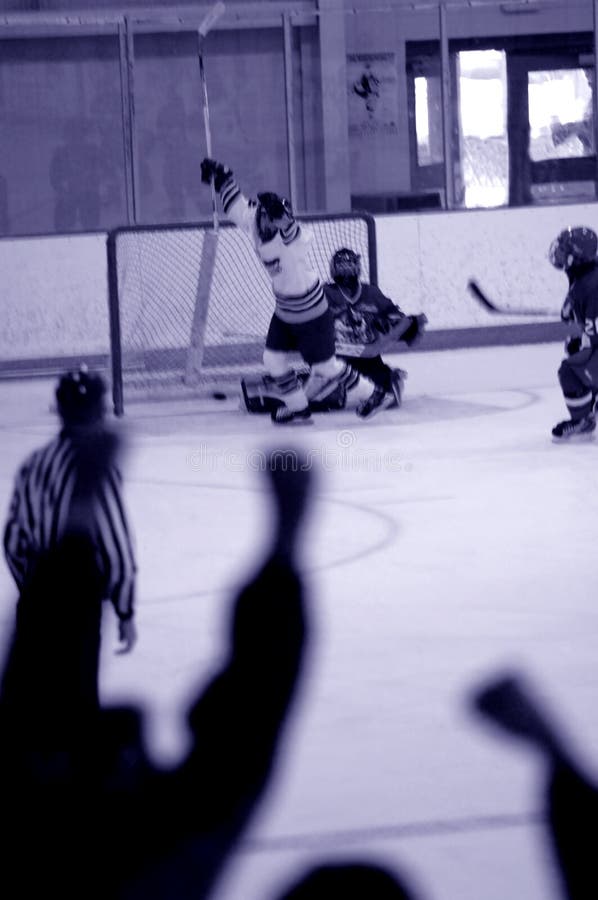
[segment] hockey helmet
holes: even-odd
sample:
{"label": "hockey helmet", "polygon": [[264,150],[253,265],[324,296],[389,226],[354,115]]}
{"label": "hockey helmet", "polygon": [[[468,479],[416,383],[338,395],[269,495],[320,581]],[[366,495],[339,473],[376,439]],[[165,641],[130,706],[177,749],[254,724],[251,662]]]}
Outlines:
{"label": "hockey helmet", "polygon": [[90,425],[102,419],[105,411],[104,399],[106,392],[106,384],[100,373],[90,372],[86,365],[82,365],[76,370],[69,371],[62,375],[56,389],[56,397],[58,412],[65,425]]}
{"label": "hockey helmet", "polygon": [[361,273],[361,267],[360,256],[351,249],[343,247],[335,252],[332,258],[330,269],[332,279],[336,282],[339,277],[351,276],[355,278],[359,278]]}
{"label": "hockey helmet", "polygon": [[359,255],[349,248],[343,247],[336,251],[331,260],[330,271],[332,279],[338,287],[348,292],[352,295],[356,295],[359,289],[359,281],[361,273],[361,259]]}
{"label": "hockey helmet", "polygon": [[598,236],[593,230],[587,227],[569,227],[561,232],[551,245],[549,251],[549,259],[554,268],[567,270],[575,266],[586,264],[595,260],[598,252]]}
{"label": "hockey helmet", "polygon": [[293,216],[291,205],[287,199],[273,192],[262,192],[257,195],[257,199],[256,222],[259,236],[262,241],[266,242],[272,239],[285,219],[291,220]]}

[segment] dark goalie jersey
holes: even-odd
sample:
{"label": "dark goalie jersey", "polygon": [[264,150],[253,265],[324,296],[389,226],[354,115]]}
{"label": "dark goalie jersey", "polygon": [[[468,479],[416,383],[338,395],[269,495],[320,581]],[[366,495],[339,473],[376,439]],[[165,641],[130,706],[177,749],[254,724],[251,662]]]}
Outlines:
{"label": "dark goalie jersey", "polygon": [[593,350],[598,348],[598,264],[592,262],[589,266],[580,267],[571,273],[572,277],[571,285],[563,306],[562,317],[565,321],[573,321],[577,323],[589,338]]}
{"label": "dark goalie jersey", "polygon": [[335,321],[336,352],[340,355],[353,356],[371,356],[376,355],[392,343],[400,339],[400,335],[408,326],[410,320],[377,286],[362,282],[356,297],[351,300],[336,283],[328,283],[323,288]]}

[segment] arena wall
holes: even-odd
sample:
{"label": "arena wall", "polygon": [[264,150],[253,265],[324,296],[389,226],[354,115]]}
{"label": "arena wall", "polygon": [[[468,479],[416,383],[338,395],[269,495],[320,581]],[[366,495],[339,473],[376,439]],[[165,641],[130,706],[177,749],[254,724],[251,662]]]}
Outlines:
{"label": "arena wall", "polygon": [[[552,268],[546,258],[551,240],[567,225],[585,224],[598,230],[598,203],[584,205],[387,215],[376,217],[378,279],[381,289],[407,312],[426,312],[430,329],[421,349],[446,346],[512,343],[557,339],[562,331],[557,315],[567,288],[564,276]],[[0,375],[46,372],[78,359],[106,365],[109,353],[109,325],[107,295],[106,233],[60,237],[8,239],[0,240],[0,263],[3,285],[3,327],[0,334]],[[555,308],[555,317],[545,319],[493,316],[478,305],[467,292],[467,280],[474,277],[500,305]]]}

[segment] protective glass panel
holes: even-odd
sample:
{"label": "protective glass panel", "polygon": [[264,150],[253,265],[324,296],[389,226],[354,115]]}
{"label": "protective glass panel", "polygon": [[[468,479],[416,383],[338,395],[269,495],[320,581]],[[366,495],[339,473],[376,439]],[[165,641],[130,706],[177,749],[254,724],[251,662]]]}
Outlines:
{"label": "protective glass panel", "polygon": [[419,166],[431,165],[443,162],[444,157],[443,146],[442,120],[441,79],[437,76],[419,76],[414,79],[415,89],[415,110],[417,145],[417,161]]}
{"label": "protective glass panel", "polygon": [[291,128],[289,137],[294,155],[294,207],[297,212],[321,209],[326,195],[324,153],[322,79],[319,33],[317,25],[295,25],[291,19],[291,68],[292,93],[289,113]]}
{"label": "protective glass panel", "polygon": [[[197,35],[191,32],[156,33],[135,36],[135,121],[137,152],[138,220],[144,223],[194,221],[211,216],[211,192],[200,182],[200,163],[208,148],[200,75]],[[288,176],[283,49],[280,29],[261,29],[235,32],[218,31],[208,34],[204,57],[208,104],[207,124],[211,141],[211,155],[231,167],[238,176],[243,191],[249,196],[265,189],[288,195]]]}
{"label": "protective glass panel", "polygon": [[528,87],[530,135],[530,158],[534,161],[563,158],[576,158],[593,155],[594,149],[592,92],[594,79],[594,70],[587,68],[566,69],[529,72]]}
{"label": "protective glass panel", "polygon": [[182,32],[135,35],[134,46],[135,145],[137,216],[139,222],[168,222],[198,219],[209,212],[209,191],[202,191],[199,175],[200,160],[205,155],[206,147],[202,114],[197,35]]}
{"label": "protective glass panel", "polygon": [[118,40],[116,36],[3,40],[0,45],[0,234],[7,235],[94,231],[113,227],[126,221],[126,200]]}
{"label": "protective glass panel", "polygon": [[464,206],[469,208],[476,207],[491,207],[505,205],[508,201],[508,180],[509,158],[507,131],[507,97],[506,56],[504,52],[495,50],[467,51],[458,53],[459,103],[460,135],[464,185]]}

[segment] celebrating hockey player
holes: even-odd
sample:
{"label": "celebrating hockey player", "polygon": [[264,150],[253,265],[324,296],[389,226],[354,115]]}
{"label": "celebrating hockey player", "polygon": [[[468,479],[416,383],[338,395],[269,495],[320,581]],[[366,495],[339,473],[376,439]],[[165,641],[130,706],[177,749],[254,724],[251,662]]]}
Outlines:
{"label": "celebrating hockey player", "polygon": [[351,364],[353,368],[375,385],[372,394],[357,406],[357,416],[368,419],[386,408],[401,406],[403,386],[407,373],[400,368],[394,369],[384,363],[380,354],[380,348],[396,350],[392,343],[401,341],[410,346],[421,336],[427,320],[424,315],[408,316],[374,285],[362,281],[360,256],[351,249],[344,247],[334,253],[330,266],[332,282],[325,285],[325,293],[335,320],[336,351],[338,356]]}
{"label": "celebrating hockey player", "polygon": [[596,426],[594,406],[598,390],[598,264],[597,256],[598,237],[592,229],[585,227],[574,227],[563,230],[551,245],[549,252],[550,263],[560,270],[564,270],[569,282],[569,289],[561,310],[562,321],[573,323],[575,333],[568,337],[565,343],[566,356],[558,371],[559,381],[571,418],[560,422],[553,428],[552,435],[556,441],[566,440],[578,435],[592,434]]}
{"label": "celebrating hockey player", "polygon": [[[309,236],[295,219],[288,201],[271,192],[259,193],[256,200],[246,198],[242,193],[230,169],[217,161],[205,157],[201,164],[201,180],[207,184],[212,182],[221,199],[224,212],[250,239],[262,263],[270,276],[276,304],[267,335],[263,358],[264,366],[277,387],[282,401],[271,413],[273,421],[280,424],[310,421],[310,400],[320,402],[341,387],[347,388],[356,382],[359,376],[348,363],[338,360],[335,355],[334,323],[320,280],[309,259]],[[291,363],[291,353],[299,353],[312,370],[304,388]]]}

